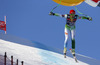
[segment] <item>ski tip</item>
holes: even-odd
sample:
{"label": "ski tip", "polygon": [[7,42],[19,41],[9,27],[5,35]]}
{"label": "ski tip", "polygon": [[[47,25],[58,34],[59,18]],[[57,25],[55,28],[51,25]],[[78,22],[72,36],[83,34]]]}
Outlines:
{"label": "ski tip", "polygon": [[80,63],[77,61],[76,59],[76,63]]}
{"label": "ski tip", "polygon": [[77,61],[76,57],[74,57],[76,63],[78,63],[78,59]]}

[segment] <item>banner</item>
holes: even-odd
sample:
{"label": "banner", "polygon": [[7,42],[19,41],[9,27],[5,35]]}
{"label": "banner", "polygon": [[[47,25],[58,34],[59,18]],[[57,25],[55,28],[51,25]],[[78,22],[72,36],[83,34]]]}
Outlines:
{"label": "banner", "polygon": [[6,25],[5,21],[0,21],[0,29],[6,31]]}

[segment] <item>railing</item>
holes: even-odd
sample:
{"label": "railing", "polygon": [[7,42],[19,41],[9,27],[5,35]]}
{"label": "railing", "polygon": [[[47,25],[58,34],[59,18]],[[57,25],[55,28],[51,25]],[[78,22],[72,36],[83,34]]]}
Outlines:
{"label": "railing", "polygon": [[[18,58],[15,63],[13,60],[13,56],[11,56],[10,64],[8,65],[18,65],[18,61],[19,63]],[[3,64],[4,63],[3,65],[7,65],[7,53],[5,51],[3,62],[4,60]],[[21,61],[21,65],[24,65],[24,61]]]}

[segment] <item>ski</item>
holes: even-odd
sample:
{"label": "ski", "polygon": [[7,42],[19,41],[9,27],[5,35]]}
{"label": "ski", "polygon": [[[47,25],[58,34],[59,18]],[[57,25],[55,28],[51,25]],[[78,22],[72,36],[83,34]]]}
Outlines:
{"label": "ski", "polygon": [[66,58],[66,53],[64,53],[64,58]]}
{"label": "ski", "polygon": [[72,52],[73,58],[76,60],[74,61],[78,63],[77,59],[75,55],[76,54],[73,54],[71,49],[70,48],[71,54]]}
{"label": "ski", "polygon": [[75,59],[75,62],[78,62],[76,57],[75,54],[72,54],[74,59]]}

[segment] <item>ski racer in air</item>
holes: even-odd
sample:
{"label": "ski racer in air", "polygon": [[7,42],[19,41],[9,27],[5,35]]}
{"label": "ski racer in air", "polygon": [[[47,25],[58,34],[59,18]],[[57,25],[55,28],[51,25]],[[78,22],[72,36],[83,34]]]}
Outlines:
{"label": "ski racer in air", "polygon": [[78,18],[79,19],[86,19],[90,21],[92,21],[92,18],[90,17],[84,16],[80,16],[75,14],[75,10],[70,10],[70,13],[68,14],[61,15],[61,14],[50,12],[49,15],[58,16],[60,17],[64,17],[66,20],[65,31],[65,35],[64,48],[64,53],[63,51],[65,59],[66,57],[67,47],[68,43],[69,33],[71,36],[72,46],[72,50],[71,50],[74,57],[75,55],[75,26],[76,28],[75,24]]}

